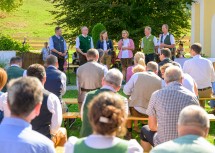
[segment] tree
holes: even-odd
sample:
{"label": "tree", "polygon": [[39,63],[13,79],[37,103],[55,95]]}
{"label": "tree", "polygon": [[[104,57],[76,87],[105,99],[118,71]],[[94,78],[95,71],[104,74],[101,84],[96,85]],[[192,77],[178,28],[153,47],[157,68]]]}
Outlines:
{"label": "tree", "polygon": [[134,39],[136,47],[139,45],[139,41],[144,35],[144,26],[152,26],[152,34],[158,36],[161,32],[161,27],[164,23],[168,24],[170,28],[170,32],[173,33],[176,38],[179,37],[189,31],[190,27],[189,21],[190,17],[190,11],[188,5],[192,3],[193,0],[86,0],[53,0],[56,10],[51,13],[55,15],[57,24],[73,31],[72,36],[77,36],[80,32],[80,27],[84,25],[89,27],[92,31],[92,26],[96,23],[102,23],[107,29],[110,38],[118,40],[121,36],[121,31],[124,29],[128,30],[132,39]]}
{"label": "tree", "polygon": [[105,26],[103,24],[99,23],[98,23],[93,27],[92,31],[92,35],[94,46],[95,47],[97,43],[97,41],[98,41],[100,37],[100,33],[104,30],[106,30]]}
{"label": "tree", "polygon": [[9,12],[17,8],[21,5],[23,4],[23,0],[0,0],[0,10]]}

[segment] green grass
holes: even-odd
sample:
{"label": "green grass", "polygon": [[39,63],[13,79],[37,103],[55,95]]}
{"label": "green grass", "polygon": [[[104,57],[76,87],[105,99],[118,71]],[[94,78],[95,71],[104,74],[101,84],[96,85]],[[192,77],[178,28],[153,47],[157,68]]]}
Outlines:
{"label": "green grass", "polygon": [[[67,128],[68,136],[74,136],[79,137],[79,134],[81,125],[81,121],[80,119],[76,119],[76,121],[69,129],[69,126],[65,127]],[[214,142],[215,134],[215,122],[211,122],[209,134],[207,138],[207,140],[211,143],[215,145],[215,140]],[[70,90],[69,92],[68,90],[64,96],[64,98],[77,98],[78,93],[77,90]],[[69,111],[73,112],[77,112],[78,110],[78,105],[70,105],[69,110]],[[134,131],[132,134],[133,138],[137,140],[137,141],[141,141],[140,140],[139,134]],[[206,110],[208,113],[211,109],[209,105],[207,103],[206,105]],[[123,93],[122,89],[118,92],[122,95],[125,96]],[[140,123],[139,126],[140,127],[141,127]]]}
{"label": "green grass", "polygon": [[10,13],[0,12],[0,28],[1,26],[0,33],[1,33],[9,35],[13,37],[25,37],[23,36],[31,37],[38,38],[47,38],[54,33],[54,29],[55,25],[51,25],[49,24],[53,22],[53,18],[49,11],[54,9],[53,5],[50,3],[44,0],[24,0],[23,5],[16,10]]}

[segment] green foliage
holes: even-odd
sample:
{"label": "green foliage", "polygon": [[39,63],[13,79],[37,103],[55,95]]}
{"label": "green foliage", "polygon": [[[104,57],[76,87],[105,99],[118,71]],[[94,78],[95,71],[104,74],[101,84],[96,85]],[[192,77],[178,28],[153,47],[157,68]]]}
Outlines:
{"label": "green foliage", "polygon": [[0,10],[2,10],[8,12],[12,11],[17,8],[23,4],[23,0],[1,0],[0,3]]}
{"label": "green foliage", "polygon": [[55,15],[57,22],[55,22],[59,25],[69,29],[73,29],[73,33],[72,36],[77,36],[80,32],[80,27],[84,25],[88,26],[92,31],[92,26],[96,23],[102,23],[107,29],[110,38],[118,40],[121,38],[121,31],[125,29],[129,31],[131,39],[135,39],[134,40],[137,47],[140,39],[144,36],[144,26],[152,26],[152,34],[158,36],[161,32],[161,27],[164,23],[168,24],[170,28],[170,32],[173,33],[176,38],[188,32],[190,28],[190,10],[189,5],[194,0],[87,0],[56,0],[51,2],[54,3],[56,10],[51,13]]}
{"label": "green foliage", "polygon": [[7,50],[13,50],[21,52],[28,52],[30,48],[31,47],[27,44],[24,45],[24,48],[21,42],[16,41],[10,37],[8,36],[0,35],[0,51],[2,50],[6,51]]}
{"label": "green foliage", "polygon": [[100,33],[104,30],[106,30],[105,26],[101,23],[98,23],[93,27],[92,32],[92,39],[93,37],[94,47],[95,47],[97,43],[100,38]]}
{"label": "green foliage", "polygon": [[0,59],[0,68],[4,68],[3,69],[7,66],[7,61],[2,59]]}

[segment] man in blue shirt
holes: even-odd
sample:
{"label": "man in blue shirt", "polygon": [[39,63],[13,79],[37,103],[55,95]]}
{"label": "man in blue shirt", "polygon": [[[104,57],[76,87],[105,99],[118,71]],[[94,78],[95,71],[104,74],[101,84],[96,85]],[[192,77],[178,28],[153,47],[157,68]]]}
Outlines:
{"label": "man in blue shirt", "polygon": [[54,147],[53,143],[49,139],[35,131],[33,131],[30,123],[35,117],[39,115],[42,101],[43,97],[43,86],[37,78],[30,77],[26,77],[10,81],[8,87],[8,105],[11,111],[11,117],[7,118],[4,118],[0,127],[0,152],[3,153],[55,153]]}
{"label": "man in blue shirt", "polygon": [[51,36],[49,42],[49,47],[51,51],[51,54],[57,57],[58,59],[59,70],[62,71],[64,71],[64,67],[65,57],[67,54],[67,46],[65,41],[63,37],[62,36],[62,31],[60,27],[56,27],[55,30],[55,35]]}

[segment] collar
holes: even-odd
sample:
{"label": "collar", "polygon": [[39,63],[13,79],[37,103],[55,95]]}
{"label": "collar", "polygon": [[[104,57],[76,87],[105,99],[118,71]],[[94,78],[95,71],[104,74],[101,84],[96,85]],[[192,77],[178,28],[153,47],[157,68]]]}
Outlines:
{"label": "collar", "polygon": [[194,56],[192,57],[194,58],[201,58],[201,56],[202,55],[198,54]]}
{"label": "collar", "polygon": [[167,86],[182,86],[182,84],[177,81],[175,81],[168,83]]}
{"label": "collar", "polygon": [[9,117],[5,117],[2,122],[2,126],[4,124],[9,125],[21,127],[26,128],[32,129],[32,128],[31,124],[20,118]]}
{"label": "collar", "polygon": [[116,91],[113,87],[106,85],[105,85],[100,89],[108,89],[116,93]]}
{"label": "collar", "polygon": [[55,36],[59,39],[61,37],[59,36],[55,34]]}
{"label": "collar", "polygon": [[164,34],[162,35],[166,36],[169,35],[169,31],[166,35]]}
{"label": "collar", "polygon": [[86,38],[88,35],[83,35],[82,33],[82,36]]}
{"label": "collar", "polygon": [[11,66],[20,67],[18,64],[11,64]]}
{"label": "collar", "polygon": [[55,66],[51,65],[50,65],[46,68],[53,68],[57,69]]}
{"label": "collar", "polygon": [[149,36],[146,36],[147,40],[151,35],[150,33]]}

